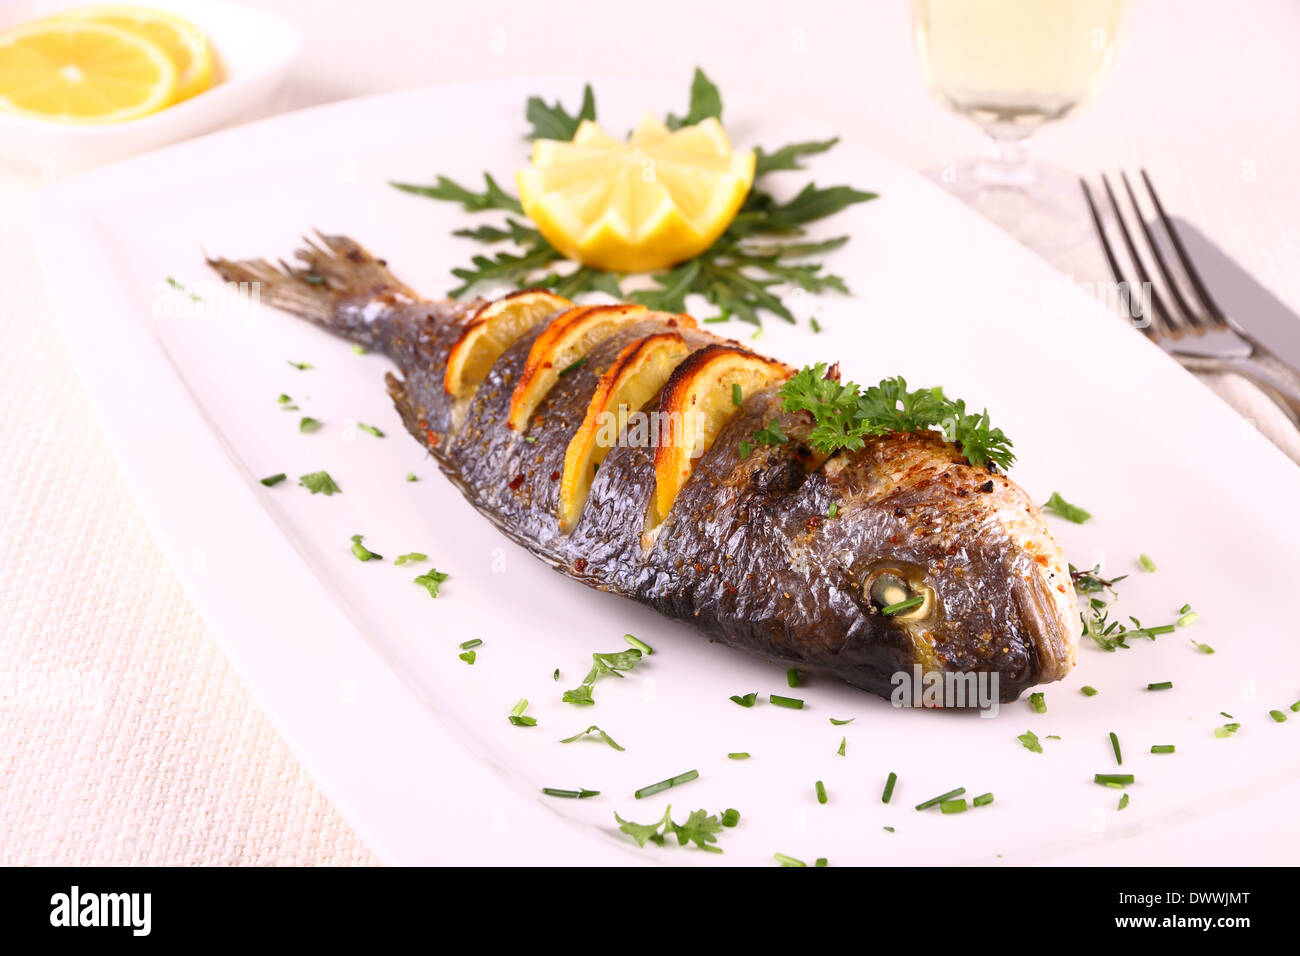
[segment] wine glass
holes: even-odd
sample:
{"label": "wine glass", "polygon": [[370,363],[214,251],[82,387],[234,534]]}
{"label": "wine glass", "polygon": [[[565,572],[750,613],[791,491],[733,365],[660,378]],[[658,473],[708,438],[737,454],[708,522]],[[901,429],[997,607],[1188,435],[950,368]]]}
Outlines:
{"label": "wine glass", "polygon": [[1049,255],[1087,239],[1087,221],[1076,175],[1030,161],[1030,138],[1043,124],[1066,117],[1091,99],[1113,60],[1128,0],[912,0],[914,34],[927,85],[941,102],[977,123],[985,133],[985,156],[960,162],[950,162],[931,174],[956,195],[1035,250]]}

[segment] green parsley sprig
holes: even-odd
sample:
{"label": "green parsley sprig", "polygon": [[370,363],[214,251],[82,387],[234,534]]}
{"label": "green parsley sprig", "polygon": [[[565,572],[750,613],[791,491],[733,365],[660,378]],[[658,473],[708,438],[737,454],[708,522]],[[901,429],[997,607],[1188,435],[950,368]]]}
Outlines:
{"label": "green parsley sprig", "polygon": [[[818,362],[799,371],[781,387],[782,407],[785,412],[807,412],[814,422],[808,440],[814,449],[827,455],[840,449],[860,450],[866,437],[894,432],[922,431],[939,428],[947,439],[958,444],[971,465],[995,464],[1006,471],[1015,461],[1010,439],[999,429],[991,426],[987,410],[977,413],[968,412],[964,400],[948,398],[940,388],[909,390],[902,376],[882,380],[878,385],[863,389],[853,382],[840,382],[837,367]],[[780,444],[787,440],[775,420],[752,436],[758,444]]]}
{"label": "green parsley sprig", "polygon": [[[771,172],[803,170],[802,159],[832,149],[838,139],[787,144],[771,151],[756,148],[755,184],[729,228],[707,251],[672,268],[651,275],[655,287],[623,295],[620,274],[586,266],[573,266],[530,224],[523,220],[519,200],[505,191],[490,175],[484,174],[484,189],[478,192],[442,175],[431,185],[392,182],[393,187],[417,195],[460,205],[466,212],[507,212],[504,225],[485,225],[454,231],[454,235],[489,245],[509,242],[510,250],[472,256],[470,265],[451,269],[459,284],[447,292],[452,298],[463,296],[478,284],[492,282],[523,287],[542,286],[568,298],[596,291],[665,311],[684,312],[686,296],[698,293],[718,310],[718,319],[733,318],[759,326],[764,313],[794,323],[795,316],[780,295],[783,286],[815,293],[849,291],[843,277],[825,272],[817,258],[846,244],[848,235],[820,241],[798,241],[807,226],[855,204],[876,198],[876,194],[843,185],[822,188],[810,182],[793,199],[783,202],[758,185]],[[553,106],[534,96],[526,102],[525,117],[531,128],[526,138],[571,140],[581,121],[596,119],[595,96],[588,84],[579,110],[571,115],[558,100]],[[671,130],[721,116],[723,107],[719,90],[699,68],[693,78],[686,115],[668,114],[664,121]]]}
{"label": "green parsley sprig", "polygon": [[[661,819],[651,824],[639,824],[624,819],[615,813],[615,817],[621,831],[629,835],[643,848],[650,841],[662,848],[669,836],[676,836],[679,845],[693,844],[702,850],[718,853],[724,852],[714,844],[726,824],[717,814],[709,814],[702,808],[691,813],[683,824],[676,824],[671,817],[671,805],[669,805]],[[735,820],[739,821],[739,814],[735,814]]]}

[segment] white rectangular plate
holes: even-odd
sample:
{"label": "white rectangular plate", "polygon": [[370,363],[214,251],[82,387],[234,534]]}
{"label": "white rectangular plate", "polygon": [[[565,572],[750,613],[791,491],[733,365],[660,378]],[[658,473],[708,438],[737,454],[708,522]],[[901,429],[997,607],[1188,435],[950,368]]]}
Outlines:
{"label": "white rectangular plate", "polygon": [[[816,158],[810,171],[773,177],[784,195],[807,180],[850,183],[882,194],[828,224],[854,237],[827,265],[847,277],[854,296],[799,300],[801,319],[816,313],[824,333],[769,319],[757,347],[793,363],[835,358],[859,382],[899,373],[984,406],[1017,443],[1016,479],[1041,501],[1055,489],[1097,515],[1083,527],[1051,519],[1074,564],[1128,575],[1116,615],[1166,622],[1188,601],[1201,615],[1194,627],[1111,654],[1086,645],[1074,674],[1046,690],[1046,715],[1020,701],[993,717],[906,710],[827,680],[798,689],[806,709],[737,708],[730,694],[786,692],[785,675],[622,599],[589,590],[543,567],[473,512],[402,429],[381,385],[385,364],[270,308],[241,308],[213,281],[200,254],[285,257],[308,227],[353,235],[424,295],[439,296],[476,246],[449,235],[471,216],[391,189],[385,180],[431,181],[438,172],[472,184],[486,168],[505,184],[526,157],[521,107],[530,93],[577,100],[574,82],[514,80],[361,99],[265,121],[140,157],[49,189],[35,203],[36,240],[66,336],[125,472],[189,593],[254,693],[361,836],[389,863],[768,863],[775,852],[840,864],[1042,862],[1157,863],[1290,861],[1296,832],[1288,802],[1300,794],[1300,713],[1278,725],[1267,714],[1300,698],[1300,654],[1293,609],[1300,558],[1300,472],[1194,379],[1042,262],[918,176],[853,143]],[[670,801],[679,820],[694,808],[739,808],[743,823],[722,836],[723,855],[635,845],[615,828],[614,813],[645,823]],[[741,147],[828,136],[817,124],[728,98],[727,129]],[[627,679],[599,682],[596,707],[577,709],[559,697],[583,678],[592,652],[619,650],[630,631],[657,651]],[[681,91],[611,79],[596,83],[600,115],[615,131],[632,125],[641,108],[674,106]],[[436,602],[411,581],[426,566],[356,561],[348,541],[354,533],[385,556],[420,550],[451,575]],[[956,786],[997,793],[995,805],[953,817],[911,807]],[[1115,771],[1108,731],[1123,742],[1132,805],[1116,813],[1119,792],[1092,784],[1093,773]],[[633,790],[692,768],[700,780],[640,802]],[[325,468],[344,493],[312,497],[294,478]],[[597,742],[557,743],[594,722],[628,749],[619,753]],[[284,392],[326,427],[310,436],[275,401]],[[600,789],[601,797],[580,801],[543,798],[541,786]],[[505,715],[524,696],[540,726],[512,727]],[[1223,710],[1244,725],[1233,739],[1214,738]],[[458,643],[481,637],[475,666],[458,661]],[[1029,753],[1015,738],[1031,728],[1044,741],[1044,754]],[[888,772],[900,775],[891,805],[879,799]],[[280,471],[291,480],[268,490],[257,479]],[[383,440],[355,430],[349,420],[380,426]],[[1142,551],[1160,563],[1155,575],[1137,569]],[[1176,755],[1150,755],[1151,744],[1176,744]],[[831,799],[816,803],[815,781],[823,780]],[[204,301],[167,285],[169,275]]]}

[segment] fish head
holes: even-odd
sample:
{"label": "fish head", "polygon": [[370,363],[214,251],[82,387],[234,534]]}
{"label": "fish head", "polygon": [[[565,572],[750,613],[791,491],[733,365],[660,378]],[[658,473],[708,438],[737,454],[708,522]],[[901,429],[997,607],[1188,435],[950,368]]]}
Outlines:
{"label": "fish head", "polygon": [[1063,678],[1074,665],[1080,629],[1069,565],[1034,502],[1009,477],[968,463],[957,447],[935,432],[882,435],[858,451],[837,453],[820,467],[837,514],[824,523],[823,554],[852,597],[855,620],[844,637],[844,652],[852,654],[860,642],[864,660],[881,658],[864,653],[869,644],[895,647],[895,663],[943,674],[997,674],[999,698],[1014,701],[1026,687]]}

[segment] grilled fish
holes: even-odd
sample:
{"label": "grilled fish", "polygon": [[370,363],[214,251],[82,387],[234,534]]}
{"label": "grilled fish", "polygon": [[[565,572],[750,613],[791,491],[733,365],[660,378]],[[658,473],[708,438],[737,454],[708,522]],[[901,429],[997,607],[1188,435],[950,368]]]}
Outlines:
{"label": "grilled fish", "polygon": [[[495,300],[427,301],[396,279],[383,263],[347,237],[322,235],[298,252],[295,264],[209,259],[226,282],[256,283],[262,300],[391,359],[402,375],[386,375],[388,390],[406,427],[475,508],[512,539],[563,573],[592,587],[638,600],[718,641],[804,673],[829,676],[887,698],[912,673],[994,677],[1000,701],[1015,700],[1026,687],[1063,678],[1074,664],[1079,631],[1068,564],[1033,501],[1006,476],[972,465],[937,431],[869,437],[862,449],[820,456],[806,442],[812,424],[806,413],[785,413],[777,391],[792,369],[699,329],[693,319],[628,305],[578,307],[544,290],[528,290]],[[754,445],[752,435],[776,420],[789,441]],[[949,693],[926,702],[959,707],[961,682],[948,681]]]}

